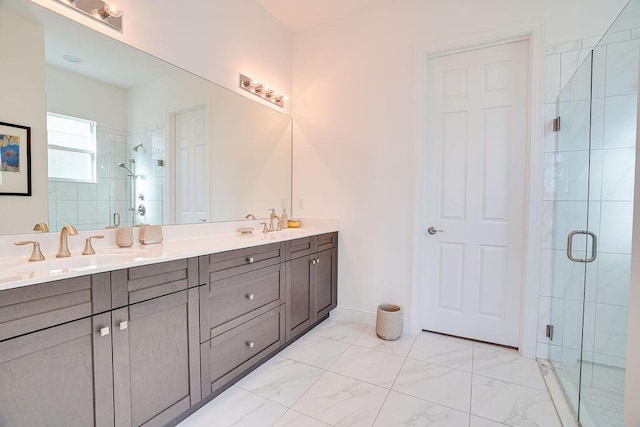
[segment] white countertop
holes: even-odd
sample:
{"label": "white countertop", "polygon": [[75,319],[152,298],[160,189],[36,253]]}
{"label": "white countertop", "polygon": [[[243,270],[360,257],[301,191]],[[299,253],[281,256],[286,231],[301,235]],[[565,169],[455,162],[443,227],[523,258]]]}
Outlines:
{"label": "white countertop", "polygon": [[[0,236],[0,246],[4,245],[4,250],[0,252],[0,291],[63,279],[174,260],[200,256],[237,249],[257,246],[338,231],[338,220],[303,219],[303,226],[298,229],[288,229],[278,232],[264,233],[257,227],[252,235],[246,236],[234,231],[241,227],[255,225],[245,221],[217,224],[201,224],[185,226],[163,226],[164,241],[160,244],[148,245],[137,244],[129,248],[120,248],[115,245],[115,230],[105,230],[82,232],[77,236],[69,236],[69,246],[72,253],[72,257],[56,259],[55,254],[60,233],[35,234],[12,236]],[[46,259],[38,262],[28,262],[31,246],[15,247],[12,243],[20,240],[36,240],[42,242],[41,246]],[[105,240],[93,240],[96,255],[86,256],[81,255],[84,244],[84,238],[97,234],[105,235]],[[11,245],[11,251],[7,250],[7,245]],[[137,242],[137,229],[134,238]],[[51,249],[55,242],[55,250]]]}

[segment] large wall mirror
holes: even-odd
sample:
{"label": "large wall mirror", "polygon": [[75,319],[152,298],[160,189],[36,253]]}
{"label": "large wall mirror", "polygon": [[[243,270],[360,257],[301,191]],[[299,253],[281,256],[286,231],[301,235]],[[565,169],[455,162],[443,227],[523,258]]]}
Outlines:
{"label": "large wall mirror", "polygon": [[[0,35],[5,67],[40,67],[45,81],[46,102],[33,102],[33,108],[46,126],[44,143],[32,144],[33,157],[46,150],[46,168],[32,166],[32,176],[47,175],[48,192],[35,192],[31,197],[46,197],[46,211],[40,218],[47,221],[51,232],[71,223],[81,229],[98,229],[117,225],[158,224],[175,224],[238,220],[250,213],[259,218],[267,216],[268,208],[291,209],[292,122],[290,117],[278,111],[192,74],[25,0],[0,0],[0,25],[15,27],[15,40],[6,40],[7,29]],[[26,210],[15,197],[0,196],[0,211],[3,218],[14,218]],[[30,233],[34,223],[9,228],[0,226],[0,234]],[[25,77],[17,70],[12,76],[17,80]],[[17,42],[19,49],[11,49]]]}

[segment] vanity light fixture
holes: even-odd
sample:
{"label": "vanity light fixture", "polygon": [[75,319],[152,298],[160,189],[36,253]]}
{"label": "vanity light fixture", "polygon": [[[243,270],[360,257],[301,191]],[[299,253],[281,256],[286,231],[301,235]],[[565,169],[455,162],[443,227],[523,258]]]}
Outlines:
{"label": "vanity light fixture", "polygon": [[55,0],[58,2],[74,9],[94,19],[119,31],[122,31],[123,18],[122,20],[123,11],[116,5],[108,1],[110,0]]}
{"label": "vanity light fixture", "polygon": [[258,81],[240,73],[239,78],[239,87],[255,95],[280,107],[284,107],[284,102],[288,100],[285,96],[262,83]]}

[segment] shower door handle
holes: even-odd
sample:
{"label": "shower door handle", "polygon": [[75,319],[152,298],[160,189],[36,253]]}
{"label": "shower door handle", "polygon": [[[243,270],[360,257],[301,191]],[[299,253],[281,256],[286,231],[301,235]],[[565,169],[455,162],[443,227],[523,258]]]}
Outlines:
{"label": "shower door handle", "polygon": [[[568,234],[567,243],[567,255],[570,260],[574,262],[581,263],[590,263],[596,260],[597,256],[597,236],[592,232],[588,231],[574,230]],[[573,238],[577,235],[581,235],[590,236],[592,239],[591,257],[585,259],[577,258],[573,257],[572,252]]]}

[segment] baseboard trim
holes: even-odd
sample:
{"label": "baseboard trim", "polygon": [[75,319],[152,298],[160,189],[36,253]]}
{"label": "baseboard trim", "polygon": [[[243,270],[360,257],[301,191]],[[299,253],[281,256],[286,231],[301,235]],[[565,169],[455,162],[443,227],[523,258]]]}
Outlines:
{"label": "baseboard trim", "polygon": [[[376,326],[376,313],[374,312],[365,311],[341,306],[337,306],[330,314],[330,319],[341,321],[348,321],[361,323],[370,326]],[[410,320],[403,316],[403,332],[410,333]]]}

